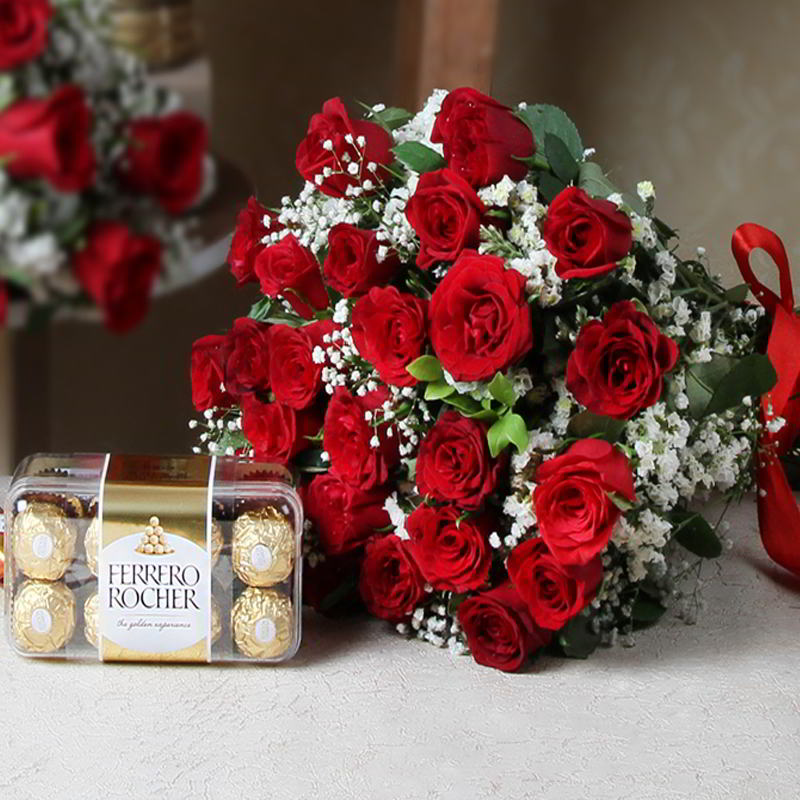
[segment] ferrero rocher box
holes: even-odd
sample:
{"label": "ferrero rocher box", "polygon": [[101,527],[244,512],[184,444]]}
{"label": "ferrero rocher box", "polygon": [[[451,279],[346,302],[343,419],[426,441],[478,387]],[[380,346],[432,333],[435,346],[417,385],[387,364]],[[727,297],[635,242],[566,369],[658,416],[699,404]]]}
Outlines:
{"label": "ferrero rocher box", "polygon": [[230,661],[282,662],[292,657],[299,647],[301,632],[302,507],[286,468],[236,457],[84,455],[33,455],[21,463],[14,476],[6,503],[5,557],[6,624],[10,641],[21,655],[111,661],[203,662]]}

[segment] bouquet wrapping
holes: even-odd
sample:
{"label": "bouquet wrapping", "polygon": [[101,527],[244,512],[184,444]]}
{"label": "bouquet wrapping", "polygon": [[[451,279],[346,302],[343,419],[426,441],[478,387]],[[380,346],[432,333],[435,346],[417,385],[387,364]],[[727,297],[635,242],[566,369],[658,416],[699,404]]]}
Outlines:
{"label": "bouquet wrapping", "polygon": [[746,302],[747,284],[725,290],[710,273],[703,248],[680,254],[677,233],[655,215],[655,188],[646,180],[628,195],[613,185],[565,113],[554,106],[521,104],[514,110],[470,88],[434,92],[419,114],[377,104],[358,117],[333,98],[313,117],[295,158],[304,188],[271,209],[252,198],[239,216],[228,261],[239,285],[255,285],[260,293],[248,317],[236,319],[230,331],[195,341],[190,365],[200,451],[248,453],[301,471],[306,512],[306,598],[328,614],[360,606],[393,624],[401,635],[418,638],[502,670],[516,670],[545,649],[584,658],[601,643],[629,642],[635,629],[655,623],[671,607],[688,621],[697,614],[708,560],[720,556],[727,542],[725,521],[707,517],[697,502],[714,491],[733,501],[753,486],[759,439],[781,430],[783,418],[759,412],[759,398],[775,385],[776,372],[763,350],[771,325],[763,307]]}

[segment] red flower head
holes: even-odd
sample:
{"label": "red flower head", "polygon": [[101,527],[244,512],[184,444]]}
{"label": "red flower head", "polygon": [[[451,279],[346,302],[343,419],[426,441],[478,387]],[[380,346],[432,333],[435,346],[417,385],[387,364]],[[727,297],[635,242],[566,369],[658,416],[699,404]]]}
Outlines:
{"label": "red flower head", "polygon": [[460,88],[452,91],[445,97],[432,132],[431,140],[444,145],[444,156],[450,168],[476,188],[498,182],[505,174],[514,180],[521,180],[527,174],[528,168],[521,158],[530,158],[534,152],[534,143],[531,131],[510,109],[493,99],[471,88]]}
{"label": "red flower head", "polygon": [[0,70],[11,70],[39,56],[48,43],[48,26],[53,13],[49,0],[0,0]]}
{"label": "red flower head", "polygon": [[247,395],[242,402],[242,430],[254,449],[256,459],[286,465],[296,454],[308,448],[310,444],[308,437],[318,434],[320,424],[319,418],[311,411],[297,412],[292,408],[278,403],[263,403],[252,395]]}
{"label": "red flower head", "polygon": [[[366,180],[371,180],[374,185],[385,173],[380,166],[390,164],[393,159],[391,152],[392,140],[388,132],[378,125],[367,121],[351,119],[342,101],[337,97],[325,102],[321,113],[314,114],[310,120],[306,137],[298,146],[296,153],[296,166],[298,171],[307,181],[315,183],[323,193],[335,197],[344,197],[348,186],[362,186]],[[358,166],[355,175],[349,171],[350,164]],[[373,172],[368,169],[371,163],[378,168]],[[326,167],[332,174],[325,176]]]}
{"label": "red flower head", "polygon": [[393,622],[401,622],[408,619],[424,596],[424,584],[422,576],[410,553],[410,543],[393,535],[389,535],[372,541],[367,545],[361,571],[359,588],[363,600],[369,612],[375,616]]}
{"label": "red flower head", "polygon": [[199,117],[187,112],[176,112],[160,117],[145,117],[134,120],[130,127],[130,139],[124,172],[128,185],[136,191],[154,196],[167,212],[171,214],[178,214],[186,210],[198,197],[202,189],[204,172],[204,162],[208,146],[208,134],[205,124]]}
{"label": "red flower head", "polygon": [[550,204],[543,227],[542,234],[549,251],[557,258],[556,271],[562,279],[598,277],[615,269],[619,261],[627,256],[632,246],[632,226],[629,218],[608,200],[593,198],[580,188],[568,187],[560,192]]}
{"label": "red flower head", "polygon": [[232,397],[240,401],[246,396],[253,393],[264,394],[269,389],[270,367],[270,355],[268,343],[269,325],[244,316],[235,320],[232,328],[228,335],[227,350],[227,358],[225,368],[225,387]]}
{"label": "red flower head", "polygon": [[122,223],[113,221],[94,222],[87,233],[85,246],[73,254],[73,270],[80,284],[91,298],[104,310],[106,327],[116,332],[125,332],[136,326],[146,314],[153,283],[161,268],[161,242],[153,237],[135,234]]}
{"label": "red flower head", "polygon": [[277,220],[275,214],[264,207],[254,197],[250,197],[246,206],[239,212],[236,225],[227,259],[231,271],[239,287],[248,282],[258,280],[255,274],[255,260],[266,245],[262,243],[262,239],[269,234],[278,231],[283,227]]}
{"label": "red flower head", "polygon": [[231,398],[222,388],[225,380],[225,365],[227,358],[229,340],[227,336],[219,335],[208,335],[197,340],[192,344],[191,366],[192,401],[196,410],[201,412],[214,407],[229,405]]}
{"label": "red flower head", "polygon": [[0,114],[0,157],[9,159],[5,169],[15,178],[43,178],[62,192],[78,192],[88,187],[95,178],[95,156],[90,137],[92,115],[81,87],[65,84],[48,97],[19,100]]}
{"label": "red flower head", "polygon": [[399,261],[395,254],[389,255],[382,261],[378,260],[377,253],[379,245],[377,231],[361,229],[346,223],[340,223],[332,228],[328,236],[328,251],[323,267],[325,278],[330,285],[346,297],[360,296],[368,292],[371,288],[383,285],[390,280],[399,267]]}
{"label": "red flower head", "polygon": [[679,348],[673,340],[663,335],[649,316],[641,311],[630,301],[619,301],[612,306],[601,321],[595,320],[588,322],[582,327],[567,365],[567,387],[581,404],[594,413],[626,420],[643,409],[657,403],[662,393],[664,374],[674,368],[679,355]]}

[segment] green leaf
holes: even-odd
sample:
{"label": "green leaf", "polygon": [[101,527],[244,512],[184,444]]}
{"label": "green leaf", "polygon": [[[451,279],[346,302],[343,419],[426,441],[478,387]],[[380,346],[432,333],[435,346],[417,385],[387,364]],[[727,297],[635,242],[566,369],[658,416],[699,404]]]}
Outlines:
{"label": "green leaf", "polygon": [[443,399],[454,393],[455,393],[455,388],[449,384],[443,379],[428,383],[426,387],[424,396],[425,400],[431,401]]}
{"label": "green leaf", "polygon": [[538,149],[545,145],[546,134],[553,134],[563,142],[572,156],[577,161],[581,161],[583,157],[584,147],[579,133],[575,125],[565,112],[556,106],[545,104],[534,104],[520,109],[516,112],[518,117],[529,127],[533,134],[536,147]]}
{"label": "green leaf", "polygon": [[517,414],[511,413],[499,418],[487,431],[487,438],[491,456],[495,457],[510,444],[514,445],[518,452],[523,452],[528,445],[528,432],[524,419]]}
{"label": "green leaf", "polygon": [[689,411],[696,420],[703,416],[708,405],[721,380],[732,370],[733,359],[729,357],[715,354],[710,361],[693,365],[686,370],[686,392],[689,402]]}
{"label": "green leaf", "polygon": [[666,608],[658,601],[650,597],[644,596],[640,593],[633,605],[631,615],[634,622],[644,625],[649,625],[657,622],[666,611]]}
{"label": "green leaf", "polygon": [[594,652],[601,640],[601,634],[593,630],[591,626],[591,619],[583,614],[579,614],[568,621],[558,634],[558,641],[565,655],[569,657],[585,659]]}
{"label": "green leaf", "polygon": [[757,353],[753,353],[739,360],[730,372],[725,375],[719,383],[705,410],[705,414],[719,413],[740,404],[743,398],[747,396],[758,398],[773,388],[777,381],[777,374],[768,356]]}
{"label": "green leaf", "polygon": [[303,472],[316,473],[327,472],[329,464],[322,460],[322,456],[323,450],[315,448],[313,449],[309,448],[301,452],[294,457],[293,462],[294,466],[299,470]]}
{"label": "green leaf", "polygon": [[410,141],[396,145],[392,150],[398,160],[414,172],[423,173],[437,170],[446,166],[445,159],[432,149],[417,142]]}
{"label": "green leaf", "polygon": [[443,371],[440,363],[435,356],[428,355],[424,355],[419,357],[406,366],[406,370],[414,377],[421,381],[428,382],[433,382],[441,380],[443,376]]}
{"label": "green leaf", "polygon": [[414,115],[406,109],[398,107],[388,107],[382,111],[376,112],[369,109],[370,113],[368,119],[380,125],[390,132],[395,129],[401,127],[410,121]]}
{"label": "green leaf", "polygon": [[634,503],[616,492],[607,492],[608,497],[612,502],[620,511],[625,512],[630,510],[634,507]]}
{"label": "green leaf", "polygon": [[561,179],[565,185],[571,183],[578,173],[579,167],[578,163],[562,140],[552,133],[546,133],[544,141],[545,153],[551,169],[559,179]]}
{"label": "green leaf", "polygon": [[453,593],[450,598],[447,605],[447,613],[451,616],[455,616],[458,609],[461,604],[469,595],[468,593],[458,594],[460,593]]}
{"label": "green leaf", "polygon": [[725,294],[726,299],[730,302],[737,305],[743,303],[746,299],[750,289],[749,285],[746,283],[742,283],[726,291]]}
{"label": "green leaf", "polygon": [[558,178],[548,172],[543,172],[539,178],[539,191],[546,202],[549,203],[562,191],[566,188],[566,185]]}
{"label": "green leaf", "polygon": [[494,399],[506,406],[513,407],[516,397],[512,382],[505,376],[501,372],[497,372],[487,388]]}
{"label": "green leaf", "polygon": [[669,517],[674,526],[673,538],[685,548],[694,554],[703,558],[718,558],[723,551],[722,544],[711,525],[699,513],[679,510],[672,512]]}
{"label": "green leaf", "polygon": [[568,425],[568,434],[576,438],[601,438],[613,443],[619,439],[628,421],[615,419],[611,417],[595,414],[587,410],[572,417]]}
{"label": "green leaf", "polygon": [[593,162],[586,162],[580,165],[578,181],[578,186],[591,196],[596,197],[605,198],[617,191],[617,189],[604,173],[599,165]]}

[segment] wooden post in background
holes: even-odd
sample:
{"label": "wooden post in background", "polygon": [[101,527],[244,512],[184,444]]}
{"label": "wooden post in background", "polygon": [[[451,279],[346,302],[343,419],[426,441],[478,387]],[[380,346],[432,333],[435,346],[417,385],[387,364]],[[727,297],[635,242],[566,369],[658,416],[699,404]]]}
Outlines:
{"label": "wooden post in background", "polygon": [[398,4],[396,55],[396,87],[397,103],[409,109],[419,108],[434,88],[452,89],[461,86],[469,86],[488,93],[490,89],[500,0],[405,0]]}

